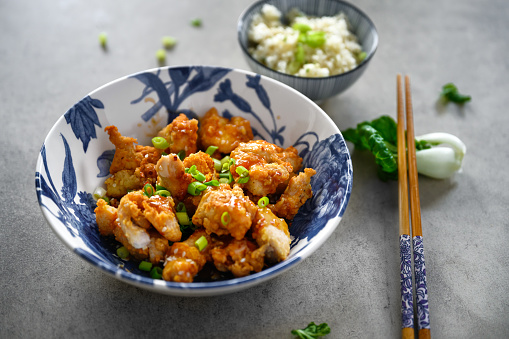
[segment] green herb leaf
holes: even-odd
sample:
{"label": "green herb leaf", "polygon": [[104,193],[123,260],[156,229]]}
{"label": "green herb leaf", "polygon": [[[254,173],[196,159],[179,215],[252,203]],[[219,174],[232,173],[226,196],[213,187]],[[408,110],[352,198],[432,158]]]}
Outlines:
{"label": "green herb leaf", "polygon": [[440,94],[441,98],[446,101],[450,101],[455,103],[462,104],[466,102],[471,100],[471,96],[467,95],[460,94],[458,91],[457,87],[452,83],[447,83],[449,84],[445,84],[442,88],[442,92]]}
{"label": "green herb leaf", "polygon": [[313,322],[312,322],[308,324],[308,326],[304,329],[292,330],[291,333],[296,336],[297,336],[301,339],[312,339],[324,336],[330,333],[331,330],[327,323],[323,323],[319,325],[317,325]]}

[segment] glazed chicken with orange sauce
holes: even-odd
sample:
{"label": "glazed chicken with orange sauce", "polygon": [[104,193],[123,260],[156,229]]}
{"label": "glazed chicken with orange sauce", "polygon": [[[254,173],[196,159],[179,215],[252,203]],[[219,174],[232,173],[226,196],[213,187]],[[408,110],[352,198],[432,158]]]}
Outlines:
{"label": "glazed chicken with orange sauce", "polygon": [[210,281],[246,276],[286,259],[290,252],[290,236],[289,225],[301,206],[312,196],[311,177],[317,172],[310,168],[301,169],[302,159],[294,147],[283,148],[263,140],[254,140],[249,121],[239,117],[226,118],[219,116],[216,108],[211,108],[199,122],[181,114],[159,132],[153,140],[153,146],[139,146],[136,139],[123,136],[114,125],[105,128],[116,151],[110,168],[110,176],[105,182],[104,196],[97,197],[96,220],[99,232],[102,236],[115,238],[120,244],[117,253],[123,260],[133,259],[152,268],[151,277],[176,282]]}

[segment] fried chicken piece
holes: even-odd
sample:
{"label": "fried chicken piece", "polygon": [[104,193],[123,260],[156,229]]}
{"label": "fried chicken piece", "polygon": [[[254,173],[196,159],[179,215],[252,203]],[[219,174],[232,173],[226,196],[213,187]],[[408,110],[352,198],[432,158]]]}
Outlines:
{"label": "fried chicken piece", "polygon": [[231,172],[238,182],[239,175],[235,172],[238,166],[242,166],[249,170],[249,181],[242,186],[255,196],[267,196],[265,195],[276,193],[281,185],[287,183],[294,170],[294,165],[300,167],[302,160],[298,155],[296,149],[292,147],[285,149],[263,140],[257,140],[246,143],[242,143],[232,151],[230,157],[236,159],[236,163],[230,167]]}
{"label": "fried chicken piece", "polygon": [[267,261],[272,263],[281,261],[286,259],[290,251],[290,243],[291,241],[288,226],[284,219],[277,217],[269,208],[265,207],[265,208],[258,209],[252,229],[252,236],[263,251]]}
{"label": "fried chicken piece", "polygon": [[108,132],[111,141],[115,146],[115,154],[110,169],[112,176],[105,181],[108,196],[119,198],[126,194],[128,191],[139,189],[146,183],[154,184],[158,175],[155,169],[155,165],[162,153],[162,151],[150,146],[143,146],[137,145],[137,139],[123,136],[119,132],[116,126],[109,126],[104,129]]}
{"label": "fried chicken piece", "polygon": [[210,146],[218,146],[217,152],[225,154],[229,153],[242,142],[246,142],[253,139],[253,133],[249,121],[240,117],[233,117],[230,119],[219,116],[216,108],[211,108],[201,120],[201,125],[198,133],[200,138],[201,143],[204,149]]}
{"label": "fried chicken piece", "polygon": [[213,180],[211,179],[216,179],[216,171],[214,165],[214,161],[209,154],[204,152],[200,151],[190,155],[183,160],[183,164],[185,168],[191,168],[192,165],[195,165],[197,170],[202,173],[206,176],[206,181]]}
{"label": "fried chicken piece", "polygon": [[166,153],[177,153],[183,150],[185,151],[187,156],[197,151],[198,127],[198,120],[194,119],[189,120],[185,114],[181,114],[158,133],[158,136],[164,137],[170,146],[166,149]]}
{"label": "fried chicken piece", "polygon": [[180,229],[180,226],[174,212],[174,200],[170,197],[163,197],[158,195],[154,195],[142,202],[143,208],[144,208],[143,215],[162,236],[166,239],[173,242],[181,240],[182,233]]}
{"label": "fried chicken piece", "polygon": [[154,230],[149,231],[150,238],[150,242],[148,247],[149,256],[148,254],[149,259],[152,264],[157,265],[161,262],[165,260],[166,254],[170,248],[169,241],[158,232]]}
{"label": "fried chicken piece", "polygon": [[113,231],[118,225],[116,221],[117,217],[117,208],[110,206],[104,199],[98,199],[97,202],[97,206],[94,211],[96,215],[96,220],[98,227],[99,233],[103,236],[109,236],[113,235]]}
{"label": "fried chicken piece", "polygon": [[197,229],[185,242],[177,242],[173,244],[167,253],[165,264],[162,275],[164,280],[178,282],[192,282],[194,277],[203,267],[206,263],[209,256],[209,245],[200,252],[194,244],[196,240],[203,236],[205,236],[209,244],[213,242],[212,238],[202,229]]}
{"label": "fried chicken piece", "polygon": [[264,249],[260,250],[255,243],[245,238],[241,239],[242,240],[232,239],[225,247],[213,247],[210,251],[215,267],[220,271],[224,272],[231,271],[235,277],[241,277],[249,275],[252,272],[260,272],[264,265]]}
{"label": "fried chicken piece", "polygon": [[[113,231],[116,240],[119,242],[127,249],[131,256],[137,260],[144,260],[149,257],[149,253],[148,244],[150,244],[150,237],[147,231],[147,235],[148,239],[146,247],[141,248],[137,248],[133,246],[130,242],[128,238],[120,226],[117,226]],[[146,232],[143,228],[142,230]]]}
{"label": "fried chicken piece", "polygon": [[120,198],[125,195],[128,191],[137,190],[144,186],[144,181],[139,176],[135,175],[133,170],[120,170],[105,180],[106,191],[107,191],[106,195],[110,197]]}
{"label": "fried chicken piece", "polygon": [[162,156],[156,164],[156,169],[158,174],[158,178],[157,180],[158,184],[168,189],[174,198],[180,201],[183,200],[187,193],[188,186],[194,179],[190,174],[186,173],[184,164],[176,154],[170,154],[167,156]]}
{"label": "fried chicken piece", "polygon": [[269,206],[272,211],[277,215],[288,220],[292,220],[297,213],[299,209],[306,201],[308,199],[312,197],[312,190],[310,182],[312,176],[316,174],[315,169],[307,168],[296,176],[290,179],[289,183],[285,191],[274,205]]}
{"label": "fried chicken piece", "polygon": [[147,229],[151,226],[150,224],[143,214],[142,207],[142,202],[148,200],[148,197],[144,196],[140,191],[136,191],[127,194],[121,199],[118,210],[118,222],[123,233],[129,245],[136,249],[145,249],[150,242],[150,237]]}
{"label": "fried chicken piece", "polygon": [[[210,189],[205,192],[195,213],[192,219],[193,224],[203,226],[208,234],[225,235],[229,234],[236,239],[241,240],[250,228],[256,213],[257,207],[250,199],[243,194],[243,190],[239,187],[230,188],[228,184],[222,184],[216,189]],[[229,219],[225,226],[222,222],[222,216],[226,211]]]}

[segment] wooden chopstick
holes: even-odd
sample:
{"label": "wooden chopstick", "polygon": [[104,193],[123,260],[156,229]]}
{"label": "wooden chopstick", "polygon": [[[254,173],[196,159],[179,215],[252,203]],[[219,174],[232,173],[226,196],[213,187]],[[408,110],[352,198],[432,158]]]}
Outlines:
{"label": "wooden chopstick", "polygon": [[408,186],[406,155],[405,128],[405,117],[403,97],[403,91],[401,75],[397,74],[397,139],[398,161],[398,182],[399,204],[399,231],[400,253],[400,269],[401,297],[402,327],[402,338],[407,339],[414,338],[414,318],[413,301],[411,245],[409,219]]}
{"label": "wooden chopstick", "polygon": [[410,81],[409,77],[405,75],[405,91],[407,135],[408,158],[410,203],[414,261],[414,269],[416,296],[418,326],[419,332],[419,338],[430,338],[429,312],[428,305],[428,296],[424,255],[422,228],[418,179],[414,130],[413,114]]}

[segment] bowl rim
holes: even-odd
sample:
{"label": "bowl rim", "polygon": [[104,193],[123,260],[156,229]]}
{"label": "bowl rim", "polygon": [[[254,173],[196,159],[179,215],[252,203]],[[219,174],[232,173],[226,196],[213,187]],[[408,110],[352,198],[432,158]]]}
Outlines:
{"label": "bowl rim", "polygon": [[[129,272],[86,251],[74,243],[67,235],[61,232],[70,232],[56,224],[57,222],[51,212],[43,206],[39,193],[40,183],[37,179],[37,173],[44,173],[44,165],[40,151],[36,163],[36,176],[35,185],[38,203],[46,222],[61,241],[74,253],[99,270],[124,282],[150,291],[177,296],[207,296],[227,294],[248,288],[275,277],[299,263],[316,251],[330,236],[338,226],[349,203],[353,181],[353,167],[351,161],[351,156],[348,152],[348,158],[352,170],[347,184],[343,201],[339,208],[336,216],[329,220],[323,229],[323,235],[303,245],[299,250],[298,254],[261,271],[247,276],[225,280],[209,282],[180,283],[154,279]],[[243,69],[218,66],[198,65],[178,65],[157,67],[125,75],[100,86],[90,92],[86,96],[92,96],[99,91],[126,80],[135,75],[150,72],[165,71],[172,68],[182,68],[205,67],[220,69],[227,69],[236,73],[255,75],[260,75],[263,79],[296,94],[313,106],[316,110],[333,128],[335,133],[340,135],[344,139],[338,127],[326,113],[313,101],[295,89],[283,83],[264,75]],[[63,124],[65,119],[63,113],[50,129],[44,140],[42,147],[51,139],[53,134],[58,133],[59,125]]]}
{"label": "bowl rim", "polygon": [[274,0],[258,0],[253,3],[243,11],[239,17],[237,24],[237,40],[245,56],[263,69],[280,77],[296,80],[297,79],[305,81],[314,81],[314,82],[339,78],[346,76],[366,66],[372,58],[377,50],[379,42],[379,37],[377,29],[370,17],[363,11],[354,5],[348,2],[340,0],[326,0],[328,1],[337,2],[358,12],[369,24],[374,34],[374,46],[365,59],[361,61],[361,63],[354,68],[345,72],[339,74],[331,75],[324,77],[302,77],[281,72],[268,67],[254,58],[252,56],[242,42],[242,25],[246,20],[246,16],[256,7],[263,3],[269,3]]}

